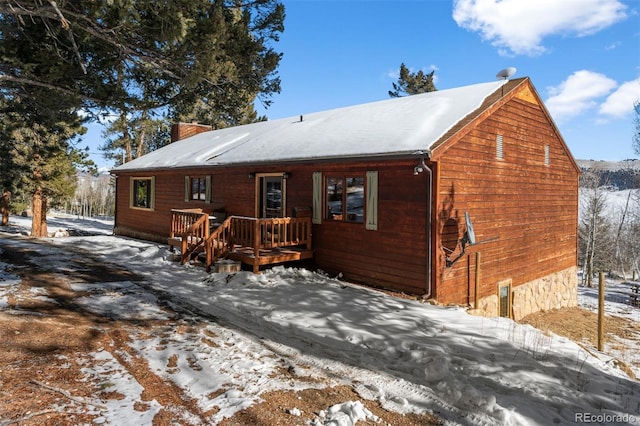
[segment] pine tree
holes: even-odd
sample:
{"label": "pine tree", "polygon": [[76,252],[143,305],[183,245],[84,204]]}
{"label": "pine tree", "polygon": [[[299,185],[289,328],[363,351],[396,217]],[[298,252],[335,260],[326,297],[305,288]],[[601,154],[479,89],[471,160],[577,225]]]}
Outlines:
{"label": "pine tree", "polygon": [[73,51],[58,49],[57,41],[68,33],[64,26],[53,27],[48,31],[42,31],[38,21],[17,15],[2,15],[0,21],[0,55],[4,59],[0,63],[0,138],[4,149],[0,169],[2,173],[4,189],[20,199],[31,199],[33,215],[32,226],[32,236],[47,236],[46,215],[47,208],[67,196],[72,195],[75,181],[75,163],[91,164],[87,161],[87,155],[76,150],[72,142],[86,130],[78,113],[82,99],[67,88],[74,83]]}
{"label": "pine tree", "polygon": [[388,92],[390,97],[399,97],[435,91],[437,90],[434,83],[434,70],[426,74],[422,71],[414,72],[412,73],[403,62],[400,66],[399,77],[397,83],[392,83],[393,89]]}
{"label": "pine tree", "polygon": [[[283,30],[284,6],[277,0],[254,0],[247,2],[232,0],[178,0],[170,2],[143,0],[35,2],[31,0],[13,0],[0,3],[0,100],[3,111],[0,121],[0,144],[10,156],[0,160],[4,189],[15,194],[31,191],[35,205],[44,200],[42,211],[46,211],[48,203],[60,198],[63,186],[56,184],[69,176],[67,165],[87,160],[74,147],[74,141],[84,131],[77,113],[81,110],[91,118],[106,115],[120,117],[113,127],[115,150],[124,149],[129,160],[162,143],[156,131],[160,117],[195,119],[221,127],[259,119],[252,106],[256,98],[268,106],[272,94],[280,91],[280,81],[275,72],[282,56],[270,47]],[[58,175],[48,166],[54,161],[58,162]],[[42,224],[33,233],[42,234]]]}
{"label": "pine tree", "polygon": [[[94,167],[87,154],[74,148],[69,142],[85,131],[80,118],[72,108],[65,108],[63,100],[59,97],[50,96],[50,101],[45,103],[35,103],[32,98],[24,99],[15,93],[11,103],[4,102],[0,114],[4,118],[0,136],[5,142],[8,149],[6,159],[1,166],[3,175],[8,172],[12,192],[19,197],[26,198],[30,197],[33,217],[31,235],[36,237],[47,236],[46,214],[49,207],[61,204],[65,199],[73,196],[76,184],[76,166],[93,170]],[[40,100],[47,99],[41,95]]]}
{"label": "pine tree", "polygon": [[48,63],[55,63],[58,69],[49,68],[52,76],[32,69],[24,54],[18,60],[0,64],[0,84],[44,87],[79,97],[86,112],[119,117],[120,122],[112,130],[121,132],[114,139],[116,149],[124,148],[129,159],[146,150],[146,141],[154,138],[141,123],[163,117],[171,119],[194,120],[220,127],[254,121],[258,118],[252,108],[256,98],[268,106],[272,94],[280,91],[280,81],[275,72],[282,55],[273,50],[271,44],[284,29],[284,6],[277,0],[255,0],[248,2],[233,0],[180,0],[169,2],[158,2],[154,0],[121,0],[109,2],[86,0],[36,3],[30,0],[15,0],[0,3],[0,31],[11,36],[0,39],[0,55],[12,57],[9,47],[3,46],[9,37],[32,48],[32,57]]}

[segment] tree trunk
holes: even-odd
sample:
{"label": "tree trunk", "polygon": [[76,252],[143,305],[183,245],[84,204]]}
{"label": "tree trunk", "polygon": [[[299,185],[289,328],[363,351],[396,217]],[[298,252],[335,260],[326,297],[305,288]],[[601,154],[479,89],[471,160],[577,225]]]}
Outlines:
{"label": "tree trunk", "polygon": [[32,210],[33,214],[32,219],[32,227],[30,236],[35,237],[48,237],[48,232],[46,220],[47,202],[47,198],[42,194],[42,190],[39,189],[34,192],[32,199]]}
{"label": "tree trunk", "polygon": [[587,287],[591,288],[593,286],[594,262],[596,243],[596,236],[595,223],[593,226],[591,242],[591,246],[588,250],[588,260],[587,269],[588,273],[587,278]]}
{"label": "tree trunk", "polygon": [[138,146],[137,147],[136,158],[140,158],[144,153],[144,150],[146,141],[145,139],[146,133],[143,129],[140,134]]}
{"label": "tree trunk", "polygon": [[2,218],[0,224],[0,226],[8,226],[9,216],[9,207],[8,207],[10,196],[10,192],[6,189],[3,194],[2,201],[0,209],[1,210]]}

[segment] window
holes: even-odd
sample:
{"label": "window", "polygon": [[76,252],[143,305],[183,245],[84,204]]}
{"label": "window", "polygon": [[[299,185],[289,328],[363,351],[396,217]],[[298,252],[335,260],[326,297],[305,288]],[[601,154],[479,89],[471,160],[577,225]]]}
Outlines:
{"label": "window", "polygon": [[325,216],[327,220],[340,221],[355,223],[364,223],[364,207],[365,203],[364,188],[364,177],[360,176],[354,177],[327,177],[326,182],[326,212]]}
{"label": "window", "polygon": [[499,316],[502,317],[511,318],[511,280],[510,279],[498,282],[498,294]]}
{"label": "window", "polygon": [[190,197],[191,200],[206,200],[206,179],[203,177],[192,177],[190,186],[191,190]]}
{"label": "window", "polygon": [[313,190],[312,223],[321,225],[324,218],[329,221],[336,221],[358,223],[364,223],[367,230],[378,230],[378,171],[366,171],[366,184],[363,176],[337,176],[333,174],[325,178],[322,172],[314,172],[312,176]]}
{"label": "window", "polygon": [[184,200],[185,202],[192,201],[203,201],[207,203],[211,203],[211,176],[185,176],[185,189]]}
{"label": "window", "polygon": [[131,178],[130,183],[130,206],[135,208],[150,209],[154,209],[155,199],[155,179],[152,177],[146,177],[142,178]]}

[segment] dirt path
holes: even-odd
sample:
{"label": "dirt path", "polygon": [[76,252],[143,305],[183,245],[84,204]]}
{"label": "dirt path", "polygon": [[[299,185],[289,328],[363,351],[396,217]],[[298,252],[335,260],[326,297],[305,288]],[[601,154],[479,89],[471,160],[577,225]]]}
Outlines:
{"label": "dirt path", "polygon": [[[153,419],[153,425],[212,424],[210,418],[217,410],[204,411],[176,384],[154,373],[146,361],[132,346],[132,337],[140,334],[159,335],[169,329],[177,333],[191,333],[199,325],[181,321],[181,314],[163,306],[170,320],[127,321],[115,318],[107,313],[97,314],[88,310],[79,300],[91,295],[87,292],[74,291],[70,284],[119,282],[128,281],[142,283],[142,278],[130,272],[98,260],[87,254],[33,240],[7,248],[0,235],[0,261],[9,264],[8,271],[22,279],[18,287],[9,294],[7,307],[0,309],[0,426],[101,424],[105,421],[100,414],[107,402],[126,398],[122,394],[110,390],[109,385],[97,380],[88,373],[100,365],[94,354],[106,351],[128,372],[143,389],[140,401],[135,403],[135,411],[146,412],[151,402],[162,406]],[[223,425],[302,425],[331,405],[360,398],[350,386],[294,391],[269,392],[262,395],[263,401],[219,423]],[[426,415],[401,415],[384,410],[374,401],[363,401],[366,407],[388,425],[421,425],[440,424],[436,418]],[[285,407],[299,407],[303,415],[294,417]],[[297,379],[292,372],[283,369],[282,375]],[[358,422],[358,425],[377,424],[372,422]],[[167,369],[176,360],[169,359]],[[211,345],[217,344],[212,333]]]}

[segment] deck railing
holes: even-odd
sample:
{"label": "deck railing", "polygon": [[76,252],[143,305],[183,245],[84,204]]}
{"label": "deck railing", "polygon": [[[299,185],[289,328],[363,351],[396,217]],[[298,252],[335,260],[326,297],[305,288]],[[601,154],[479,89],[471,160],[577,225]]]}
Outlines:
{"label": "deck railing", "polygon": [[311,249],[311,218],[294,218],[290,217],[278,218],[255,218],[249,217],[233,216],[233,220],[231,224],[233,238],[232,243],[239,246],[259,248],[272,248],[301,245],[305,245],[309,249]]}
{"label": "deck railing", "polygon": [[171,224],[170,239],[180,238],[181,256],[181,263],[186,263],[191,255],[200,248],[204,246],[204,242],[208,239],[210,231],[209,224],[209,214],[203,213],[201,209],[179,210],[175,209],[171,211],[172,215]]}
{"label": "deck railing", "polygon": [[180,237],[196,222],[203,216],[207,215],[200,209],[173,209],[171,212],[171,222],[170,237]]}
{"label": "deck railing", "polygon": [[[310,217],[294,218],[290,217],[278,218],[258,218],[238,216],[230,216],[219,226],[214,230],[210,232],[209,215],[199,210],[181,210],[173,209],[172,214],[170,240],[181,247],[182,264],[197,250],[204,251],[206,255],[206,266],[208,270],[218,260],[239,247],[252,249],[255,260],[260,257],[260,250],[266,249],[270,250],[282,247],[303,247],[308,251],[312,250],[312,225]],[[175,241],[179,236],[180,242]]]}
{"label": "deck railing", "polygon": [[204,244],[206,259],[205,265],[208,271],[214,263],[219,259],[225,256],[231,248],[232,231],[231,224],[234,216],[230,216],[210,234]]}

